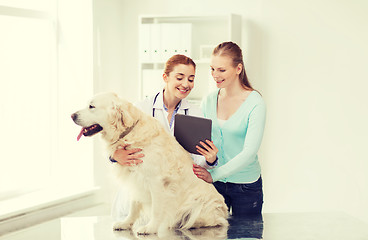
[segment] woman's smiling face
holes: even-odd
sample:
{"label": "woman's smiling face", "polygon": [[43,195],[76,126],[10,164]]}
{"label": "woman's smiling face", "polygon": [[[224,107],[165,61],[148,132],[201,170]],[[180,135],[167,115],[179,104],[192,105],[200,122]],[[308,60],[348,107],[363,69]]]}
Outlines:
{"label": "woman's smiling face", "polygon": [[239,80],[239,75],[241,71],[241,66],[234,67],[233,65],[233,61],[230,57],[226,56],[217,55],[213,55],[211,59],[211,74],[218,88],[224,88],[229,85],[234,83],[237,80]]}
{"label": "woman's smiling face", "polygon": [[178,64],[173,69],[169,74],[170,75],[164,74],[164,81],[166,82],[166,86],[165,91],[168,91],[168,93],[174,95],[176,98],[183,99],[188,96],[194,86],[195,70],[195,69],[192,65]]}

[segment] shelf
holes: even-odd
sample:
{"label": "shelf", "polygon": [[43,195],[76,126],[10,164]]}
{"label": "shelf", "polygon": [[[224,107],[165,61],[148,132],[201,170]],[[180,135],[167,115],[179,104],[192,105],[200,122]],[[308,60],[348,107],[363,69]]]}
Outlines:
{"label": "shelf", "polygon": [[[163,65],[166,63],[163,61],[159,61],[155,62],[151,61],[143,61],[139,63],[142,65]],[[207,59],[193,59],[193,60],[196,64],[207,63],[208,63],[212,60],[209,58],[205,58]]]}
{"label": "shelf", "polygon": [[[139,63],[139,72],[140,94],[141,98],[149,95],[153,95],[157,89],[157,85],[162,85],[162,74],[166,60],[177,52],[179,53],[186,51],[185,55],[191,57],[196,64],[196,75],[195,86],[188,98],[199,100],[201,99],[214,89],[216,89],[209,71],[210,58],[214,47],[220,43],[226,41],[234,41],[240,45],[241,39],[241,15],[229,14],[227,15],[206,15],[202,16],[192,15],[183,15],[179,16],[171,15],[143,15],[139,17],[140,46],[139,49],[140,54]],[[173,47],[171,45],[175,46],[178,51],[172,51]],[[180,40],[182,45],[176,46]],[[158,56],[161,52],[162,56]]]}

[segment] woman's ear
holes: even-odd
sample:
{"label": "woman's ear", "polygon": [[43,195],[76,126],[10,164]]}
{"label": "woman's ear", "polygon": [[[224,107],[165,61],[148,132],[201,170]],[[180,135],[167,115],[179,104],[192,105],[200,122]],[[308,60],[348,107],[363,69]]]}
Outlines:
{"label": "woman's ear", "polygon": [[166,73],[163,73],[163,79],[166,84],[168,81],[168,77]]}
{"label": "woman's ear", "polygon": [[236,71],[236,72],[238,75],[242,72],[243,66],[240,62],[237,66]]}

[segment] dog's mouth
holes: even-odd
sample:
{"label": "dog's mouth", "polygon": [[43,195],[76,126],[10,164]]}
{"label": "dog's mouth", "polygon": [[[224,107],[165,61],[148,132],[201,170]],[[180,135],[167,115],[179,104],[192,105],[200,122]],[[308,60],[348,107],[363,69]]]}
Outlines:
{"label": "dog's mouth", "polygon": [[78,142],[82,136],[82,135],[87,136],[91,136],[103,130],[103,129],[99,124],[96,124],[92,125],[88,127],[83,127],[81,130],[81,131],[78,136],[77,138]]}

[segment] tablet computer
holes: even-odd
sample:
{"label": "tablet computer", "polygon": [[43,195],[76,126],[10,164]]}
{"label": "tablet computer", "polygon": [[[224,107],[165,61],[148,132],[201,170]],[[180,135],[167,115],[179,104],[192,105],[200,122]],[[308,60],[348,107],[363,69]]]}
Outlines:
{"label": "tablet computer", "polygon": [[185,149],[190,153],[199,154],[196,149],[196,145],[200,146],[199,142],[202,141],[204,142],[206,139],[211,140],[211,136],[212,120],[205,118],[198,117],[180,114],[176,114],[175,116],[174,131],[174,135],[176,139],[181,145]]}

